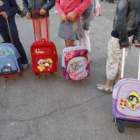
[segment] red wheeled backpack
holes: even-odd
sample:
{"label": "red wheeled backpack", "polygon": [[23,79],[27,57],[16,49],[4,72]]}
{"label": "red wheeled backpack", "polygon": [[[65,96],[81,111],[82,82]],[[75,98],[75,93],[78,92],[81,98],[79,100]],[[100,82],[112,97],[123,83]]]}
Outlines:
{"label": "red wheeled backpack", "polygon": [[[30,48],[31,53],[32,65],[32,72],[36,74],[43,73],[52,73],[57,72],[58,55],[57,52],[56,48],[54,43],[47,40],[43,38],[39,41],[38,40],[37,42],[35,37],[35,41],[31,46],[31,50]],[[35,12],[33,12],[33,25],[35,24],[34,21],[34,16],[36,13],[40,13],[37,11]],[[47,27],[47,36],[48,34],[48,21],[46,17]],[[35,33],[35,27],[34,29],[34,35]]]}

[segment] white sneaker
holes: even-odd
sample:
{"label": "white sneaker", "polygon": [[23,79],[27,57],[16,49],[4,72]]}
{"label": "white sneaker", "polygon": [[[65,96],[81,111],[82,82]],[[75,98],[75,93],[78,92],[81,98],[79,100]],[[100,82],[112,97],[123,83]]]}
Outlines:
{"label": "white sneaker", "polygon": [[22,69],[24,70],[28,68],[29,64],[29,63],[25,64],[22,64]]}

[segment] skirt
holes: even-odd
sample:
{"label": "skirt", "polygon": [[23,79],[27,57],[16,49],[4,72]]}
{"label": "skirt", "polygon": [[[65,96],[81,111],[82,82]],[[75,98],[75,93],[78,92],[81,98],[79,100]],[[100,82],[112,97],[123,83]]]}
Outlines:
{"label": "skirt", "polygon": [[80,40],[83,36],[83,30],[82,25],[80,20],[75,20],[77,21],[72,21],[62,22],[61,20],[60,25],[58,33],[58,36],[63,39],[66,40]]}

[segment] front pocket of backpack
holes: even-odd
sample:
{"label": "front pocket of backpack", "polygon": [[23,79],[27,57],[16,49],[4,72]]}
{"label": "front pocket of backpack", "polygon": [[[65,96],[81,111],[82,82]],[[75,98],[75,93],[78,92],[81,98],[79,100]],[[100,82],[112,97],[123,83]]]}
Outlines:
{"label": "front pocket of backpack", "polygon": [[11,57],[7,57],[5,58],[1,58],[0,61],[0,75],[13,74],[18,72],[18,68],[16,64],[15,59]]}
{"label": "front pocket of backpack", "polygon": [[52,72],[54,68],[55,63],[54,60],[54,56],[52,55],[36,55],[35,57],[34,55],[33,66],[33,71],[36,72]]}
{"label": "front pocket of backpack", "polygon": [[67,68],[67,72],[69,76],[72,80],[81,80],[85,78],[85,76],[86,78],[88,74],[86,68],[88,63],[86,58],[84,57],[76,57],[72,59],[68,62]]}

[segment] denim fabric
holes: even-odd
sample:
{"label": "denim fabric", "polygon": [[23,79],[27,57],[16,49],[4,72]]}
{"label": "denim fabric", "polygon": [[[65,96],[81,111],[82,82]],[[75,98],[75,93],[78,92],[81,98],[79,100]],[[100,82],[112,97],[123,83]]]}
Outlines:
{"label": "denim fabric", "polygon": [[92,3],[91,4],[82,15],[83,19],[83,29],[85,30],[89,30],[90,24],[91,20],[92,22],[94,9],[95,8],[94,3],[95,5],[94,0],[92,0]]}
{"label": "denim fabric", "polygon": [[60,23],[58,34],[59,37],[66,40],[80,40],[83,36],[83,31],[81,25],[80,20],[76,20],[76,21],[61,22]]}
{"label": "denim fabric", "polygon": [[[49,15],[49,11],[55,4],[55,0],[22,0],[23,2],[24,11],[25,13],[29,12],[32,13],[34,11],[40,11],[42,9],[46,10],[47,14],[48,15]],[[43,17],[41,16],[36,16],[39,17]]]}
{"label": "denim fabric", "polygon": [[114,28],[113,31],[117,31],[119,34],[119,42],[121,47],[125,47],[130,45],[129,42],[127,33],[133,30],[135,30],[134,36],[134,40],[135,39],[139,41],[140,41],[140,0],[119,0],[117,5],[116,10],[114,21],[113,28]]}

